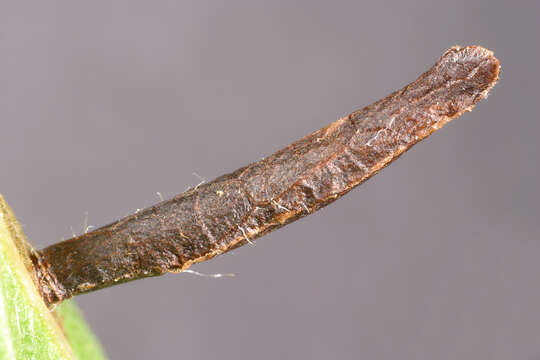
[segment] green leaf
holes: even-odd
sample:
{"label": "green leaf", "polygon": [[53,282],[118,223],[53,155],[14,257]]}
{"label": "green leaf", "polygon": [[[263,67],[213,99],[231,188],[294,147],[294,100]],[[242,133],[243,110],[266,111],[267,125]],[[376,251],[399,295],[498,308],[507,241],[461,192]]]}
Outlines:
{"label": "green leaf", "polygon": [[31,262],[28,255],[31,248],[27,242],[19,224],[8,206],[0,194],[0,360],[24,359],[67,360],[105,359],[104,354],[95,338],[86,324],[74,303],[66,302],[58,306],[54,312],[48,309],[41,297],[35,285]]}
{"label": "green leaf", "polygon": [[72,300],[68,300],[63,302],[56,310],[62,320],[64,330],[76,359],[81,360],[105,360],[106,358],[97,340],[83,318],[82,314],[78,308]]}

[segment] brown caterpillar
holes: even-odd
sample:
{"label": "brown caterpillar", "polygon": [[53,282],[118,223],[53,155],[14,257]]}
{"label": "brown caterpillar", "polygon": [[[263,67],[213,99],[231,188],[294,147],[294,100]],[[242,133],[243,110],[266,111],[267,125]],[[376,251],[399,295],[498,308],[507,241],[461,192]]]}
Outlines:
{"label": "brown caterpillar", "polygon": [[499,63],[490,50],[478,46],[456,47],[448,50],[433,67],[411,84],[375,103],[336,121],[266,158],[189,190],[182,194],[88,233],[50,246],[34,254],[35,269],[45,301],[51,304],[81,293],[144,277],[160,275],[166,272],[181,272],[194,263],[203,261],[230,250],[326,206],[369,178],[397,158],[410,147],[453,119],[470,110],[481,99],[485,97],[498,79]]}

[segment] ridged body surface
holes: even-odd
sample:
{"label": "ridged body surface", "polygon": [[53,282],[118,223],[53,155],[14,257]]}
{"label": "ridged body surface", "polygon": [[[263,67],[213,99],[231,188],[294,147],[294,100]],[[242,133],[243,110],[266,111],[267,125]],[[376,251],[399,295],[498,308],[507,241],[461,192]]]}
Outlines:
{"label": "ridged body surface", "polygon": [[449,49],[430,70],[420,76],[415,82],[375,103],[336,121],[260,161],[201,185],[175,197],[91,232],[43,249],[35,261],[37,270],[50,278],[44,285],[50,303],[78,294],[132,279],[185,270],[192,264],[208,259],[253,240],[266,233],[313,212],[335,200],[376,173],[413,145],[454,118],[471,109],[481,98],[485,97],[498,78],[499,64],[490,51],[476,46]]}

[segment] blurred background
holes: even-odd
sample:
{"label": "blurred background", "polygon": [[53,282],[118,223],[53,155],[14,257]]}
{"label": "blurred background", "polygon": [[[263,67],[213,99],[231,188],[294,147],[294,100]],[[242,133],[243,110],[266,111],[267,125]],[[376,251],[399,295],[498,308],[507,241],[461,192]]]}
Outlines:
{"label": "blurred background", "polygon": [[430,67],[449,46],[477,44],[493,49],[502,64],[501,80],[486,101],[415,147],[381,173],[329,207],[230,253],[193,267],[203,273],[236,273],[234,278],[211,279],[184,274],[141,280],[86,295],[77,299],[111,359],[478,359],[540,359],[540,193],[538,97],[540,50],[540,3],[534,0],[382,1],[1,1],[0,10],[0,191],[16,212],[34,246],[41,248],[82,232],[86,216],[90,225],[103,225],[159,201],[158,191],[167,199],[201,182],[195,174],[209,180],[266,156],[305,135],[406,85]]}

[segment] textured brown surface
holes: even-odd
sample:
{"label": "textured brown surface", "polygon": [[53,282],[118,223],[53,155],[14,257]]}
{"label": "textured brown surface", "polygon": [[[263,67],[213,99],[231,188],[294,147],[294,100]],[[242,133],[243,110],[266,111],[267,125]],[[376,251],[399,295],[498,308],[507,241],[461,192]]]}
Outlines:
{"label": "textured brown surface", "polygon": [[408,86],[301,139],[267,158],[190,190],[178,196],[91,232],[43,249],[40,254],[38,270],[56,281],[53,286],[49,281],[42,283],[43,291],[51,302],[82,293],[138,278],[185,270],[194,263],[206,260],[243,244],[321,208],[340,197],[376,173],[413,145],[472,107],[487,94],[498,78],[499,64],[490,51],[478,46],[450,48],[433,67]]}

